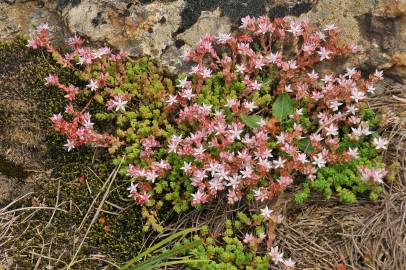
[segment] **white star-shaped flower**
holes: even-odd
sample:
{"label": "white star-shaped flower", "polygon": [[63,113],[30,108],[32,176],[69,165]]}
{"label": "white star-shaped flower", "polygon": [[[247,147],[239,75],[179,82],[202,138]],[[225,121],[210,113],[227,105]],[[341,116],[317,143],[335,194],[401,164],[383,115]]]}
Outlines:
{"label": "white star-shaped flower", "polygon": [[374,138],[373,140],[373,144],[377,150],[382,149],[387,149],[387,144],[388,146],[389,141],[381,137],[377,137],[379,138]]}
{"label": "white star-shaped flower", "polygon": [[75,148],[75,144],[73,140],[67,139],[66,145],[65,143],[64,145],[67,149],[68,153],[69,152],[73,149]]}
{"label": "white star-shaped flower", "polygon": [[261,216],[265,217],[264,218],[264,220],[269,220],[271,217],[271,213],[272,215],[273,210],[269,209],[267,205],[265,208],[261,209]]}
{"label": "white star-shaped flower", "polygon": [[322,47],[321,47],[319,52],[318,53],[320,56],[320,61],[323,61],[325,59],[329,60],[330,58],[329,54],[333,53],[332,52],[327,50],[326,48]]}
{"label": "white star-shaped flower", "polygon": [[114,107],[116,108],[115,110],[117,111],[122,110],[120,111],[125,111],[125,107],[128,102],[129,101],[123,100],[119,95],[118,98],[117,96],[113,102]]}
{"label": "white star-shaped flower", "polygon": [[91,79],[88,85],[86,86],[92,90],[90,91],[95,91],[97,90],[99,86],[98,85],[98,81],[93,79]]}

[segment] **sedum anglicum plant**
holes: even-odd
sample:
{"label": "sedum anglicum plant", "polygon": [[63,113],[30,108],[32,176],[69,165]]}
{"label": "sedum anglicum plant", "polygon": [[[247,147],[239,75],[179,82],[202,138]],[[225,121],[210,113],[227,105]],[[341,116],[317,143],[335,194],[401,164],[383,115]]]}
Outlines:
{"label": "sedum anglicum plant", "polygon": [[[376,199],[387,172],[379,154],[387,148],[388,142],[377,133],[378,118],[366,103],[367,95],[374,93],[376,84],[384,78],[381,70],[364,77],[356,68],[348,68],[341,74],[320,71],[321,64],[358,52],[356,44],[342,44],[340,40],[340,28],[328,24],[321,30],[316,29],[308,22],[285,18],[271,20],[264,16],[257,18],[247,17],[242,19],[239,34],[222,33],[217,36],[205,35],[193,50],[184,51],[183,60],[194,63],[190,73],[180,75],[175,83],[163,77],[162,72],[145,58],[135,62],[129,60],[125,52],[113,53],[109,48],[93,49],[83,46],[84,41],[75,35],[68,42],[72,50],[63,56],[48,42],[48,25],[39,25],[36,37],[27,43],[31,48],[45,47],[59,63],[75,72],[88,85],[80,87],[62,83],[54,73],[46,78],[46,83],[64,91],[67,103],[65,111],[51,117],[55,130],[67,137],[65,147],[70,151],[85,144],[108,148],[114,158],[125,156],[126,169],[121,172],[131,183],[127,191],[137,204],[158,210],[166,201],[170,201],[177,212],[185,211],[192,205],[196,207],[217,200],[232,204],[245,200],[255,200],[263,205],[291,186],[301,186],[294,198],[300,204],[309,197],[311,191],[321,192],[328,198],[336,192],[342,202],[355,202],[358,194],[368,194],[371,199]],[[232,243],[250,267],[255,254],[246,254],[241,244],[250,245],[259,241],[259,236],[248,234]],[[295,263],[289,259],[284,260],[277,247],[268,246],[267,250],[272,261],[292,270]],[[267,206],[261,209],[262,220],[258,224],[269,226],[278,219]],[[206,258],[205,252],[221,257],[225,251],[207,246],[202,250],[195,250],[196,258]],[[95,115],[90,115],[89,110],[95,104],[101,105]],[[220,267],[210,267],[208,262],[202,269],[225,269]],[[258,259],[261,265],[269,260]],[[152,217],[148,211],[144,216]]]}

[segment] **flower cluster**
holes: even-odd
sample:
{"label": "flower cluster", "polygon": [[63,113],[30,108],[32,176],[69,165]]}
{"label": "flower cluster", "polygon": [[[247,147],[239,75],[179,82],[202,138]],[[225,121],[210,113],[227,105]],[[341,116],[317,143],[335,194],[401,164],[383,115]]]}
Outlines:
{"label": "flower cluster", "polygon": [[110,135],[106,134],[100,134],[93,129],[94,122],[93,124],[89,113],[85,113],[75,112],[72,105],[68,105],[66,109],[66,113],[73,115],[73,119],[71,123],[63,118],[61,113],[52,116],[51,120],[56,131],[66,136],[67,140],[66,144],[64,145],[67,149],[69,151],[78,146],[84,144],[94,144],[97,146],[104,146],[109,145],[111,139]]}
{"label": "flower cluster", "polygon": [[[179,91],[167,99],[167,109],[175,118],[175,122],[188,128],[185,135],[174,134],[166,143],[167,151],[186,158],[191,157],[193,161],[184,161],[180,173],[189,178],[196,191],[192,196],[192,204],[197,205],[211,201],[225,191],[229,203],[240,201],[245,194],[252,192],[257,201],[269,200],[290,185],[295,178],[302,176],[309,180],[314,180],[320,168],[343,163],[359,158],[357,145],[373,135],[368,122],[359,117],[359,104],[365,99],[368,92],[373,93],[375,84],[382,79],[382,72],[377,71],[367,79],[363,79],[360,72],[353,68],[347,68],[345,73],[337,75],[330,73],[322,75],[315,71],[314,65],[357,50],[354,44],[338,45],[338,27],[327,25],[323,31],[314,31],[308,22],[290,21],[286,19],[278,19],[272,22],[266,17],[255,18],[245,17],[241,26],[245,33],[235,36],[227,33],[216,36],[205,35],[195,49],[185,52],[184,58],[195,63],[189,76],[179,80],[177,86]],[[151,158],[149,171],[153,177],[138,172],[127,174],[139,182],[146,181],[153,183],[157,177],[155,161]],[[214,81],[224,81],[221,100],[209,100],[212,93],[205,87]],[[275,99],[271,109],[255,103],[255,98],[269,94]],[[376,149],[385,147],[387,142],[381,138],[374,138]],[[350,140],[350,145],[344,149],[341,144],[345,140]],[[273,80],[267,82],[270,70]],[[265,85],[272,84],[271,90]]]}
{"label": "flower cluster", "polygon": [[[303,202],[312,190],[323,192],[329,198],[335,190],[343,202],[355,202],[356,194],[370,193],[370,198],[375,198],[387,173],[378,153],[387,148],[388,142],[376,132],[376,116],[365,104],[368,94],[373,94],[376,86],[383,78],[382,72],[377,70],[367,78],[352,66],[337,75],[322,68],[333,60],[357,52],[356,44],[342,44],[339,39],[340,28],[327,24],[323,30],[314,29],[309,22],[283,18],[272,21],[264,16],[258,18],[244,17],[238,34],[222,33],[217,36],[204,35],[194,49],[184,51],[183,59],[193,63],[190,73],[180,75],[175,88],[172,81],[163,77],[157,68],[144,58],[135,63],[128,60],[126,52],[113,53],[108,47],[97,49],[83,47],[85,41],[76,35],[68,41],[72,51],[62,56],[48,42],[48,25],[40,25],[37,30],[37,37],[29,41],[27,46],[34,48],[45,47],[61,65],[71,69],[86,83],[81,87],[62,83],[55,73],[46,78],[46,84],[62,90],[67,103],[65,111],[51,117],[55,129],[67,138],[66,147],[68,151],[83,144],[108,147],[111,154],[125,166],[120,175],[131,178],[128,194],[138,205],[144,205],[142,212],[151,221],[145,226],[160,227],[146,207],[161,208],[164,200],[171,201],[177,213],[218,199],[231,204],[242,201],[256,201],[257,205],[265,205],[273,198],[294,184],[303,185],[303,190],[295,195],[296,202]],[[283,219],[266,206],[261,208],[256,222],[241,221],[257,230],[255,234],[244,229],[245,235],[235,240],[235,246],[243,243],[251,247],[254,255],[259,246],[264,244],[269,255],[259,259],[268,270],[268,258],[287,269],[293,269],[295,264],[291,259],[285,259],[277,247],[272,247],[273,236],[269,232]],[[101,123],[100,127],[92,121],[91,110],[96,110],[95,119]]]}
{"label": "flower cluster", "polygon": [[[71,84],[67,85],[61,82],[57,74],[50,74],[45,80],[45,85],[63,90],[67,105],[63,113],[52,115],[51,120],[56,131],[67,137],[66,147],[68,151],[85,144],[91,144],[95,146],[108,147],[111,153],[127,143],[121,138],[133,133],[136,125],[131,123],[132,127],[127,130],[126,134],[122,134],[119,129],[114,132],[105,130],[97,131],[94,127],[94,119],[110,120],[117,119],[117,122],[127,122],[137,117],[135,113],[138,109],[133,110],[128,107],[134,107],[134,103],[141,107],[144,103],[151,106],[163,107],[157,105],[162,98],[169,94],[170,90],[166,94],[160,78],[149,81],[144,78],[144,74],[154,76],[155,70],[146,59],[142,59],[141,63],[133,65],[127,61],[128,53],[121,51],[115,53],[108,47],[94,49],[84,46],[85,40],[75,35],[67,41],[71,51],[62,56],[52,45],[49,40],[49,33],[50,27],[46,24],[41,24],[36,29],[37,36],[33,39],[29,40],[27,46],[36,49],[42,47],[46,48],[54,57],[59,64],[72,70],[78,75],[80,79],[86,82],[84,86],[80,87]],[[106,110],[97,109],[94,117],[89,111],[99,104],[103,104]],[[153,85],[144,87],[144,92],[150,89],[151,93],[142,93],[135,87],[143,87],[142,83]],[[138,101],[141,95],[145,98],[142,102]],[[138,202],[146,202],[145,198]],[[128,109],[132,112],[127,113]],[[155,87],[159,88],[159,92]],[[143,114],[140,118],[144,118]]]}

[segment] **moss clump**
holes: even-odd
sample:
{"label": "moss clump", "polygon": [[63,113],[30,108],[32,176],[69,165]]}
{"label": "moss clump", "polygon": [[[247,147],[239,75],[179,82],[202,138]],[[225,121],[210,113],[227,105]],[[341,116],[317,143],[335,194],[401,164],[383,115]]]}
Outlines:
{"label": "moss clump", "polygon": [[24,179],[30,175],[30,172],[24,170],[23,166],[16,164],[5,159],[4,156],[0,155],[0,173],[1,173],[9,177],[16,178]]}
{"label": "moss clump", "polygon": [[[2,64],[0,68],[1,109],[0,116],[0,131],[4,131],[11,126],[17,126],[27,122],[33,125],[32,133],[40,139],[39,149],[28,149],[34,152],[33,156],[39,158],[38,162],[46,164],[47,169],[52,169],[52,176],[54,180],[48,179],[41,179],[35,186],[35,195],[37,199],[48,206],[54,206],[58,196],[60,207],[68,212],[66,213],[57,211],[50,226],[46,226],[53,212],[38,212],[34,217],[32,228],[21,232],[20,239],[15,245],[13,257],[14,265],[26,269],[31,269],[36,261],[26,260],[29,250],[27,246],[41,246],[43,239],[49,240],[53,238],[51,257],[57,258],[63,253],[61,260],[69,261],[74,251],[74,238],[81,239],[95,212],[94,209],[84,225],[82,231],[76,231],[97,193],[101,191],[101,187],[113,168],[105,164],[108,159],[105,152],[84,147],[79,151],[69,154],[62,148],[66,140],[54,132],[49,118],[51,114],[61,111],[65,105],[63,94],[57,89],[44,86],[44,78],[50,73],[57,73],[62,80],[73,82],[77,85],[81,85],[82,81],[72,74],[60,68],[46,52],[27,49],[25,38],[18,38],[8,42],[0,43],[0,60]],[[141,216],[139,209],[131,208],[116,215],[103,214],[106,221],[104,225],[99,221],[94,225],[80,256],[98,253],[102,253],[114,261],[121,263],[137,253],[141,248],[143,236]],[[124,207],[128,205],[126,188],[117,180],[108,199],[112,203]],[[6,105],[11,100],[23,100],[25,104],[30,105],[25,114],[18,115],[19,118],[10,117],[14,112]],[[28,174],[17,167],[4,162],[2,157],[0,160],[1,172],[3,165],[14,170],[9,173],[14,177],[24,177]],[[80,265],[81,269],[94,269],[103,265],[96,261],[87,261]],[[32,206],[31,197],[15,207]],[[102,210],[120,212],[105,204]],[[34,226],[41,229],[39,234]],[[40,250],[31,249],[39,254]],[[58,195],[58,181],[60,186]]]}

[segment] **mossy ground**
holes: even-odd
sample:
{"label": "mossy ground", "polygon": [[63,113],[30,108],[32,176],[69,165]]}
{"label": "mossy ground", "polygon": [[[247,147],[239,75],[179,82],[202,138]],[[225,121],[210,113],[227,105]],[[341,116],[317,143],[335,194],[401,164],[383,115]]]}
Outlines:
{"label": "mossy ground", "polygon": [[[53,211],[34,211],[28,222],[21,220],[27,217],[25,214],[16,219],[20,229],[16,229],[17,241],[4,247],[4,253],[0,251],[0,267],[5,256],[11,256],[13,269],[32,269],[41,257],[39,270],[50,264],[55,269],[69,262],[92,219],[103,194],[99,197],[89,216],[81,229],[78,228],[97,193],[102,192],[101,188],[113,168],[110,164],[105,151],[83,148],[70,153],[63,149],[64,139],[53,131],[49,118],[51,114],[62,111],[64,107],[64,99],[59,90],[44,86],[44,79],[50,72],[57,72],[62,80],[76,81],[77,86],[83,84],[71,74],[59,67],[46,52],[30,50],[25,46],[26,42],[22,37],[0,45],[0,90],[0,112],[1,150],[25,147],[24,153],[16,150],[13,156],[5,156],[0,167],[1,173],[7,176],[21,178],[24,183],[28,174],[23,171],[35,162],[37,171],[48,172],[48,174],[38,174],[37,181],[29,187],[33,194],[14,206],[14,208],[43,205],[54,207],[58,199],[58,207],[68,212],[56,211],[51,223],[47,226]],[[102,255],[101,259],[121,263],[138,253],[142,246],[144,239],[140,209],[132,205],[131,200],[127,199],[126,182],[116,179],[103,207],[103,211],[92,228],[79,255],[78,259],[89,257],[95,254]],[[107,263],[97,259],[90,259],[74,265],[73,269],[99,269]],[[16,130],[22,133],[27,143],[21,144],[21,140],[10,135]],[[13,102],[23,102],[24,112],[13,110]],[[19,162],[17,158],[26,153],[25,162]],[[47,249],[46,256],[51,258],[46,259],[37,254],[44,254]],[[16,169],[22,172],[16,174]]]}

